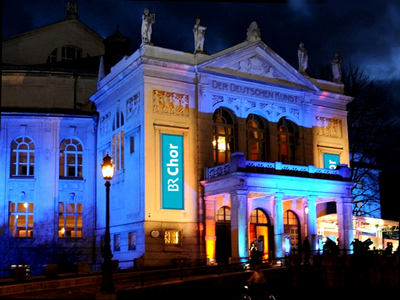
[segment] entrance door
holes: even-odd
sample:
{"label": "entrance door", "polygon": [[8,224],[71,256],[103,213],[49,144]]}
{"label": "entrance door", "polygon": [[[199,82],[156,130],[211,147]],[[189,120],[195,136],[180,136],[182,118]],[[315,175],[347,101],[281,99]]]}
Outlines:
{"label": "entrance door", "polygon": [[273,239],[269,239],[270,234],[271,232],[271,228],[270,223],[268,217],[266,213],[260,209],[256,209],[252,211],[250,216],[249,233],[249,243],[251,243],[254,238],[258,239],[261,236],[263,236],[264,243],[264,247],[263,260],[267,260],[272,258],[270,251],[270,249],[273,249],[273,245],[271,245]]}
{"label": "entrance door", "polygon": [[229,263],[229,259],[231,256],[231,220],[230,207],[224,206],[218,210],[216,218],[217,218],[216,227],[216,257],[217,263]]}

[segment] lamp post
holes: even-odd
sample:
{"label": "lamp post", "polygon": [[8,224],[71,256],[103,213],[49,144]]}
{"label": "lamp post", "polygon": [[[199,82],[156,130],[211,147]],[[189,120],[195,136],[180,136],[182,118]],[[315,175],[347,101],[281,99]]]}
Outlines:
{"label": "lamp post", "polygon": [[114,292],[115,290],[112,277],[112,259],[113,255],[111,251],[110,238],[110,214],[109,210],[110,202],[110,180],[112,179],[114,170],[114,166],[112,162],[112,158],[107,154],[103,159],[102,169],[102,173],[103,177],[106,181],[105,185],[106,187],[106,222],[105,239],[105,243],[103,252],[102,257],[104,258],[102,266],[102,281],[100,291],[105,292]]}

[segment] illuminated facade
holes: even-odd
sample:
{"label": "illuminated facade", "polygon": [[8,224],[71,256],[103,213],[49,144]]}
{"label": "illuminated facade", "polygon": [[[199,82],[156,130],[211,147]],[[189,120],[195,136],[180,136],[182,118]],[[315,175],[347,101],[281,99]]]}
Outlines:
{"label": "illuminated facade", "polygon": [[[81,254],[78,260],[101,261],[100,250],[105,227],[106,193],[100,167],[107,152],[116,164],[110,190],[110,212],[111,250],[122,268],[132,266],[135,259],[138,266],[168,266],[177,261],[185,261],[191,265],[244,261],[248,259],[249,242],[255,237],[264,236],[264,259],[273,259],[286,255],[282,245],[289,242],[297,249],[307,235],[315,249],[318,235],[317,218],[327,202],[336,204],[340,248],[350,249],[353,233],[351,183],[349,179],[349,155],[346,105],[352,98],[343,95],[344,85],[311,78],[298,72],[259,39],[251,39],[215,54],[187,53],[144,44],[131,55],[123,58],[107,72],[104,63],[100,63],[99,73],[54,72],[42,66],[25,68],[21,65],[76,60],[86,53],[97,60],[103,52],[102,39],[79,22],[77,15],[70,15],[68,20],[3,41],[3,58],[7,57],[7,65],[20,61],[20,66],[3,65],[2,88],[0,188],[3,192],[0,216],[5,231],[27,249],[39,244],[78,250]],[[28,53],[35,36],[46,49],[40,52],[41,57],[13,56],[16,45]],[[82,45],[71,41],[54,41],[74,36]],[[91,110],[89,99],[94,103],[96,111]],[[75,33],[64,36],[65,31]]]}
{"label": "illuminated facade", "polygon": [[[263,235],[265,243],[264,258],[275,258],[284,256],[282,246],[287,236],[296,248],[307,235],[316,248],[317,213],[327,201],[335,203],[339,216],[340,248],[349,249],[353,238],[351,183],[349,179],[349,157],[346,104],[352,99],[343,94],[343,85],[302,76],[260,40],[247,41],[213,55],[185,53],[144,44],[130,56],[123,59],[111,69],[110,73],[98,82],[98,91],[90,99],[96,104],[99,114],[97,165],[107,152],[114,158],[117,172],[112,182],[111,195],[112,200],[111,235],[117,238],[122,248],[113,254],[122,261],[131,258],[130,249],[135,249],[135,256],[146,265],[167,265],[177,258],[187,258],[189,263],[241,261],[248,260],[249,239]],[[97,216],[105,215],[103,186],[98,185],[97,198]],[[97,217],[97,228],[101,228],[103,219]]]}

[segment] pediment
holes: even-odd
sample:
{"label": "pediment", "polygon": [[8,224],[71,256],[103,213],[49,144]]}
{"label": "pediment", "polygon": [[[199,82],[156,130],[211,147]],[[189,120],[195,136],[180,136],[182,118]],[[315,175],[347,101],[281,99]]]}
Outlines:
{"label": "pediment", "polygon": [[212,55],[210,60],[199,65],[202,69],[223,74],[237,76],[252,79],[277,83],[277,84],[288,85],[302,86],[308,89],[317,90],[319,89],[306,77],[301,74],[271,49],[261,41],[255,42],[246,42]]}

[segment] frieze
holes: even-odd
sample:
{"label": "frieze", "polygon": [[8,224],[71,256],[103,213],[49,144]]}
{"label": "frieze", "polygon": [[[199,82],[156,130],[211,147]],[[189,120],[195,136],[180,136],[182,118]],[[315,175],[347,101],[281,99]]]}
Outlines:
{"label": "frieze", "polygon": [[218,91],[229,92],[249,96],[255,97],[263,99],[284,102],[294,104],[299,102],[299,96],[283,92],[265,89],[249,87],[244,85],[222,82],[216,80],[212,80],[211,84],[211,88]]}
{"label": "frieze", "polygon": [[276,118],[289,114],[298,120],[300,117],[300,109],[286,106],[282,104],[278,103],[260,102],[250,100],[236,97],[229,97],[225,98],[221,95],[217,95],[213,94],[212,99],[213,106],[215,106],[226,101],[230,106],[235,108],[236,111],[240,111],[241,106],[244,112],[246,112],[252,109],[257,107],[266,112],[267,116],[270,116]]}
{"label": "frieze", "polygon": [[140,109],[140,94],[139,92],[130,98],[126,101],[127,119],[128,120],[130,119],[139,113]]}
{"label": "frieze", "polygon": [[330,118],[318,116],[316,116],[315,119],[315,124],[317,128],[317,130],[316,135],[329,137],[338,138],[342,138],[342,120],[338,118]]}
{"label": "frieze", "polygon": [[153,90],[153,111],[159,113],[164,113],[181,116],[189,116],[189,100],[188,95],[158,90]]}

